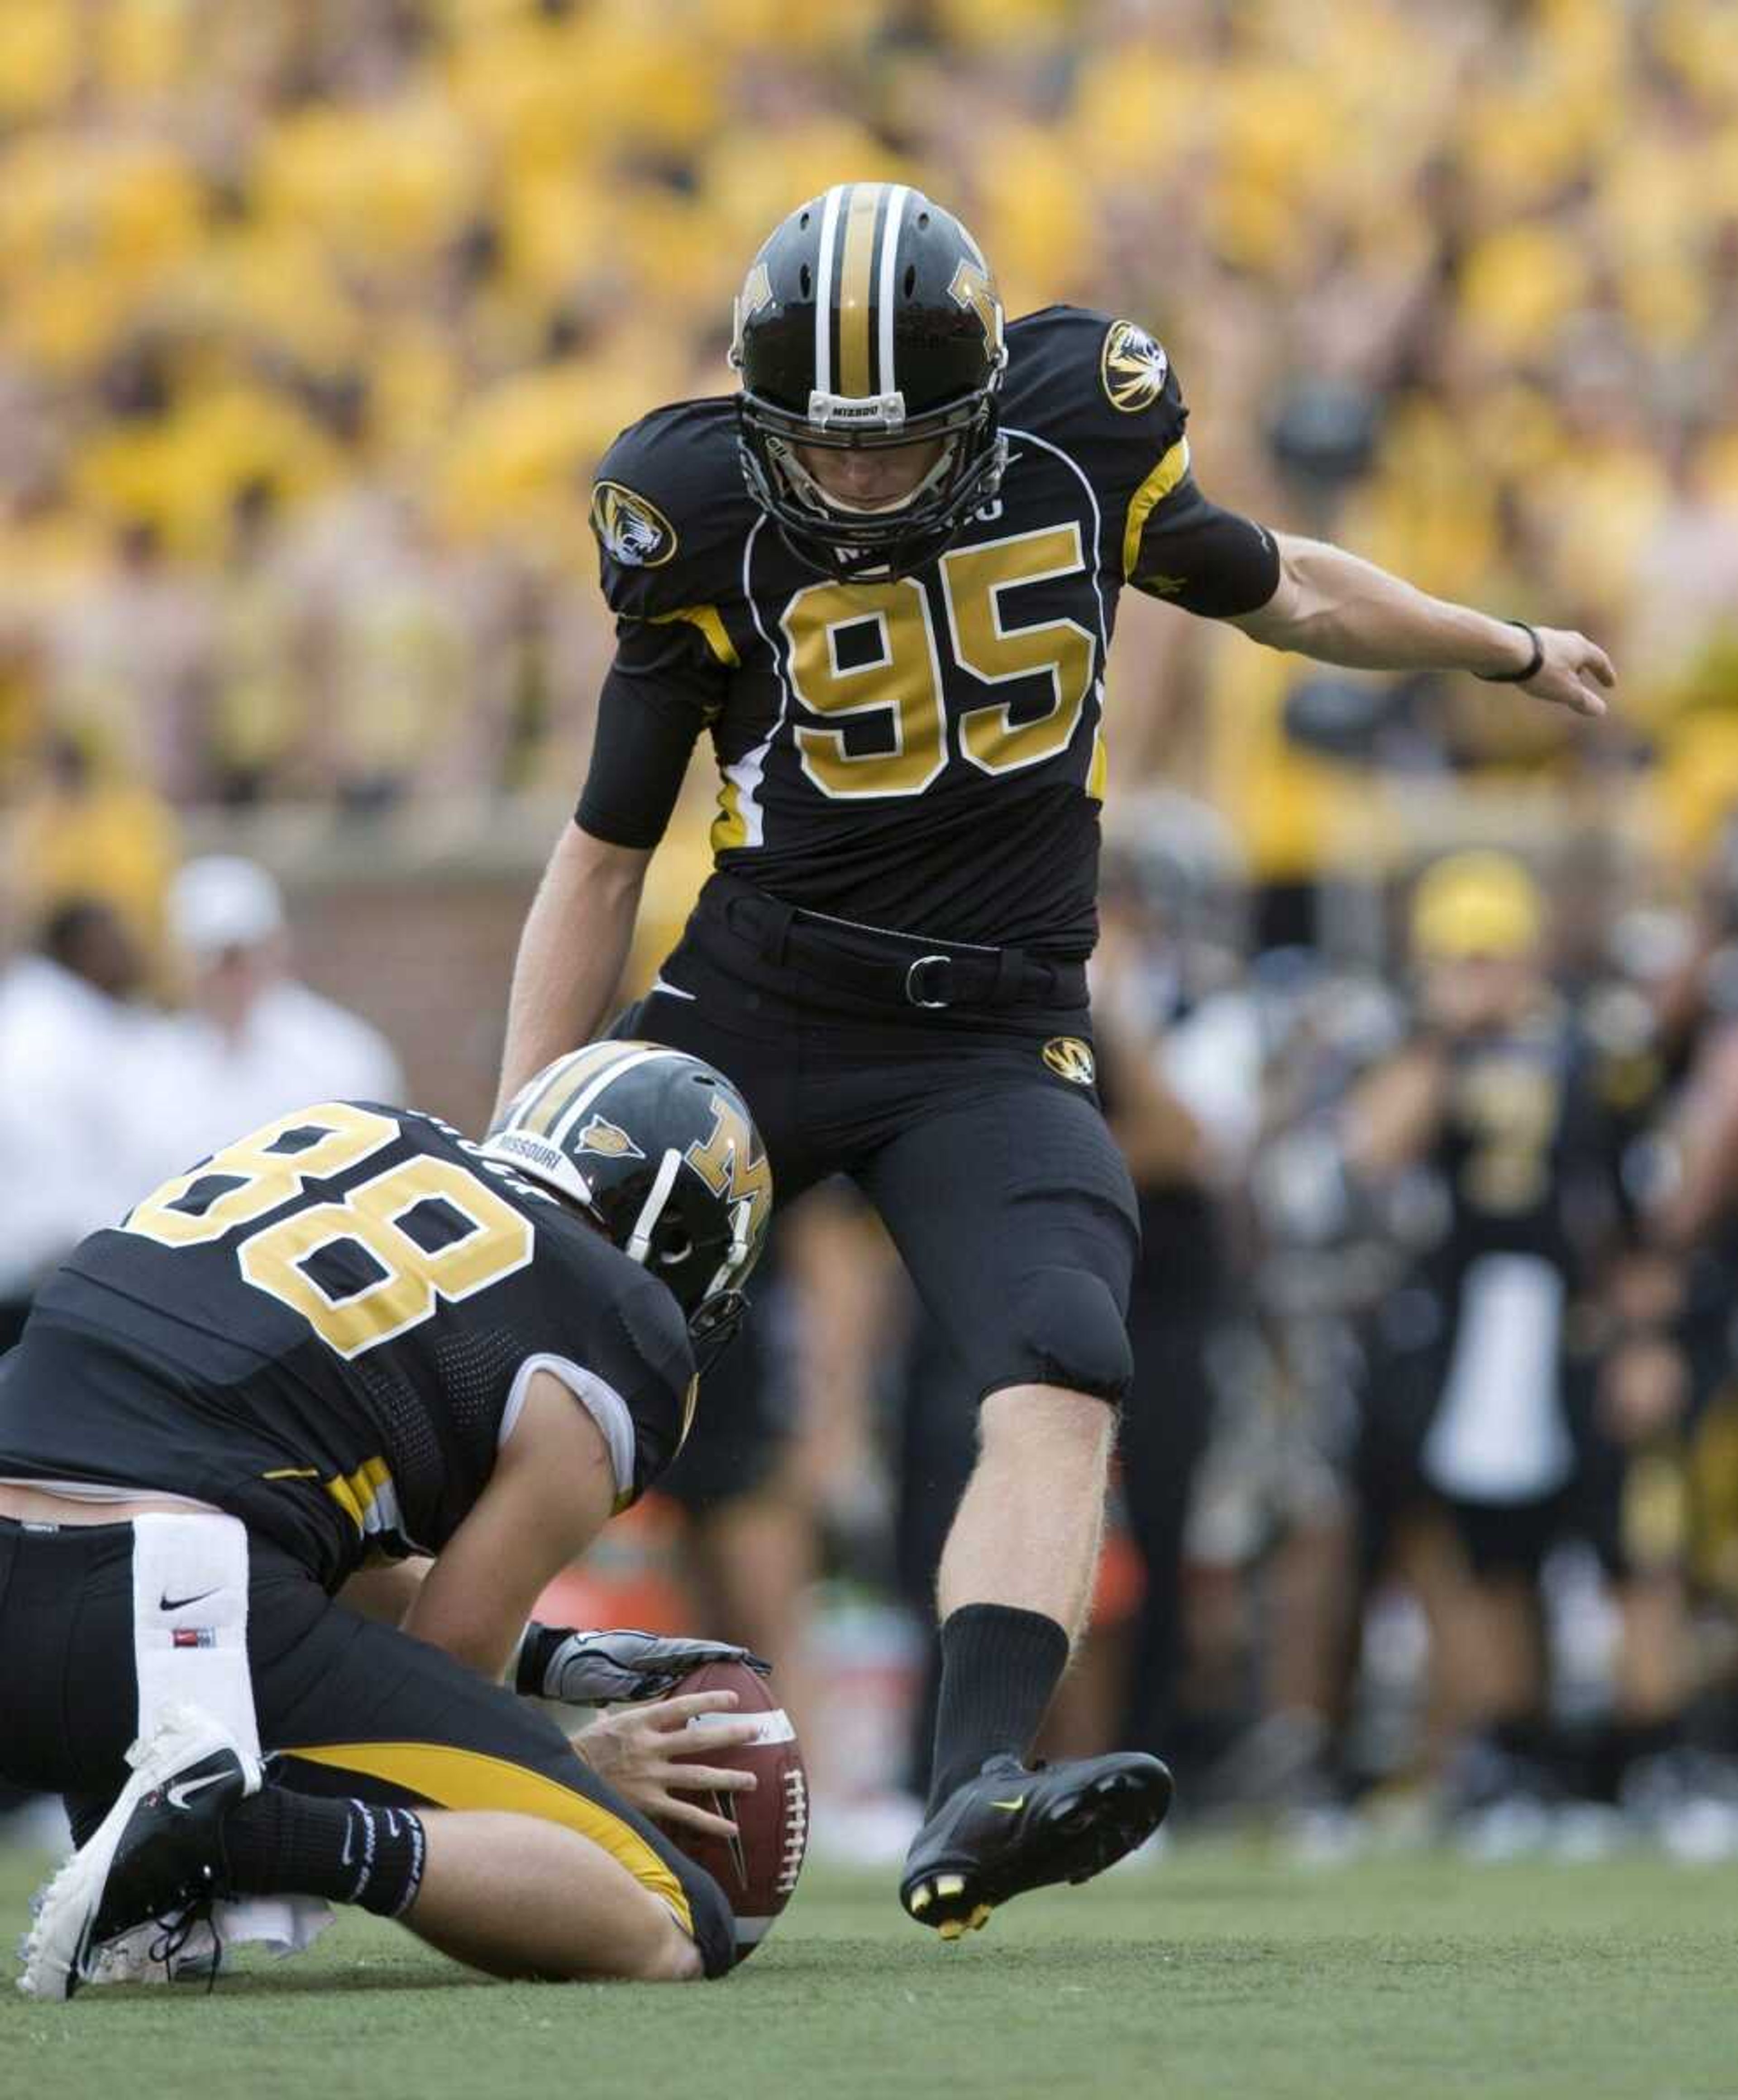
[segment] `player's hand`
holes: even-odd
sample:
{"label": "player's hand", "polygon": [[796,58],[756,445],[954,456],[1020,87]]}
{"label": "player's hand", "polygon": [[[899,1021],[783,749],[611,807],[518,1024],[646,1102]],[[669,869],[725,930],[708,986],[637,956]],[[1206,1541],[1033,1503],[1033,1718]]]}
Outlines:
{"label": "player's hand", "polygon": [[1541,669],[1520,688],[1534,698],[1566,707],[1577,714],[1590,717],[1603,717],[1608,708],[1604,694],[1615,686],[1615,670],[1607,654],[1579,631],[1537,628],[1543,656]]}
{"label": "player's hand", "polygon": [[514,1688],[522,1694],[571,1703],[597,1705],[647,1700],[665,1694],[690,1672],[708,1663],[736,1661],[766,1675],[770,1665],[742,1647],[699,1639],[661,1636],[632,1629],[585,1630],[546,1627],[532,1621],[521,1642],[514,1666]]}
{"label": "player's hand", "polygon": [[[697,1736],[688,1731],[694,1716],[725,1714],[737,1704],[734,1692],[721,1690],[684,1695],[619,1710],[599,1718],[571,1739],[575,1749],[593,1771],[640,1812],[661,1822],[679,1824],[729,1841],[737,1834],[734,1824],[683,1795],[693,1792],[731,1793],[755,1789],[754,1774],[694,1762]],[[757,1740],[761,1723],[757,1716],[741,1719],[717,1718],[708,1722],[699,1740],[708,1749],[743,1746]]]}

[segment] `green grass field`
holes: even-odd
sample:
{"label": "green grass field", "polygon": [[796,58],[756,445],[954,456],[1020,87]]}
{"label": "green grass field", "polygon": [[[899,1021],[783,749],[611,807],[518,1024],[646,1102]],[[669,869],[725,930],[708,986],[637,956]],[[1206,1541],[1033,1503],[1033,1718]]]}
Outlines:
{"label": "green grass field", "polygon": [[[1164,2095],[1164,2100],[1434,2100],[1435,2095],[1674,2100],[1738,2097],[1738,1868],[1685,1870],[1642,1857],[1597,1864],[1474,1868],[1431,1855],[1308,1870],[1282,1867],[1251,1849],[1197,1846],[1123,1869],[1092,1888],[1030,1896],[998,1916],[985,1933],[950,1949],[915,1930],[896,1909],[888,1876],[813,1871],[774,1939],[734,1979],[713,1988],[513,1987],[471,1982],[390,1927],[349,1919],[298,1963],[249,1969],[207,1996],[187,1988],[92,1991],[65,2008],[0,2004],[0,2094],[84,2100],[319,2096],[319,2100],[686,2093],[716,2099],[862,2095]],[[0,1928],[11,1942],[40,1863],[0,1852]]]}

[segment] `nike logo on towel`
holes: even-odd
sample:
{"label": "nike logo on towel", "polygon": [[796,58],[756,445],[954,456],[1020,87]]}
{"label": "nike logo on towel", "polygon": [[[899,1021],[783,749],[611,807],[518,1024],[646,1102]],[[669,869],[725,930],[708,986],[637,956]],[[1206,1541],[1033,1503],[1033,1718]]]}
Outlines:
{"label": "nike logo on towel", "polygon": [[213,1588],[179,1599],[171,1599],[165,1592],[160,1596],[160,1611],[173,1612],[201,1601],[217,1593],[216,1588]]}

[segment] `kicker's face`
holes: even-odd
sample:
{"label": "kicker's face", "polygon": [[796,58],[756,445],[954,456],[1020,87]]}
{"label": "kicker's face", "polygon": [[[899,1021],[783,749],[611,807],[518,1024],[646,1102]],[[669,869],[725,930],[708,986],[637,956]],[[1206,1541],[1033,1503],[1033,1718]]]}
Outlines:
{"label": "kicker's face", "polygon": [[843,510],[873,512],[895,510],[910,499],[942,457],[945,440],[927,439],[895,446],[845,448],[797,444],[794,448],[798,461],[830,501]]}

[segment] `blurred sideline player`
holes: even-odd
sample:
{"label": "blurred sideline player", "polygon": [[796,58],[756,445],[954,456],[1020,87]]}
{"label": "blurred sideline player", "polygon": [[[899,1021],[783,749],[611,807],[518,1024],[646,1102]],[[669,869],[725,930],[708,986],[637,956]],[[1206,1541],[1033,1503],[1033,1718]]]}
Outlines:
{"label": "blurred sideline player", "polygon": [[1129,320],[1052,307],[1007,329],[988,261],[955,218],[906,186],[840,184],[791,214],[755,257],[738,300],[732,356],[743,391],[659,409],[620,436],[601,465],[591,510],[619,638],[577,818],[558,841],[520,945],[505,1056],[504,1091],[603,1021],[626,954],[648,857],[664,831],[698,738],[709,733],[722,773],[712,880],[631,1027],[713,1059],[745,1090],[786,1195],[845,1171],[876,1206],[980,1401],[981,1454],[948,1538],[937,1587],[945,1660],[929,1815],[907,1856],[901,1895],[911,1915],[953,1937],[1027,1887],[1090,1877],[1145,1838],[1166,1811],[1171,1781],[1158,1761],[1135,1753],[1029,1771],[1023,1760],[1081,1629],[1097,1556],[1110,1443],[1131,1369],[1123,1321],[1137,1234],[1129,1176],[1098,1112],[1086,985],[1105,761],[1102,683],[1118,594],[1127,583],[1283,647],[1367,668],[1445,667],[1522,683],[1537,697],[1597,714],[1612,668],[1593,643],[1440,602],[1327,545],[1276,535],[1213,506],[1193,480],[1180,390],[1161,345]]}
{"label": "blurred sideline player", "polygon": [[329,1898],[394,1917],[453,1957],[496,1974],[678,1979],[721,1973],[733,1961],[734,1926],[721,1890],[633,1805],[726,1837],[731,1828],[668,1785],[735,1786],[730,1774],[669,1767],[668,1736],[642,1722],[568,1738],[498,1681],[512,1664],[519,1690],[573,1699],[642,1693],[693,1655],[692,1645],[526,1626],[540,1591],[676,1455],[695,1401],[696,1365],[737,1324],[770,1204],[757,1133],[730,1083],[693,1059],[655,1045],[614,1043],[581,1048],[536,1075],[479,1146],[421,1113],[342,1101],[294,1111],[221,1150],[83,1242],[44,1287],[0,1383],[0,1776],[65,1794],[82,1847],[50,1886],[25,1952],[28,1991],[68,1997],[128,1932],[160,1924],[117,1973],[174,1956],[212,1899]]}
{"label": "blurred sideline player", "polygon": [[0,1349],[18,1339],[38,1282],[86,1233],[124,1207],[152,1171],[138,1135],[132,1088],[116,1085],[117,1073],[135,1075],[155,1024],[139,999],[147,979],[145,953],[126,920],[109,904],[93,896],[63,902],[47,915],[33,945],[0,968]]}
{"label": "blurred sideline player", "polygon": [[1622,1612],[1615,1693],[1618,1725],[1634,1743],[1670,1742],[1685,1699],[1679,1527],[1664,1537],[1643,1507],[1653,1428],[1676,1414],[1681,1396],[1659,1391],[1662,1366],[1609,1316],[1634,1293],[1621,1197],[1622,1156],[1634,1108],[1609,1084],[1609,1059],[1545,973],[1546,900],[1522,862],[1508,855],[1473,851],[1448,856],[1425,871],[1413,898],[1409,946],[1420,985],[1413,1039],[1364,1084],[1348,1106],[1352,1158],[1361,1172],[1393,1178],[1423,1165],[1438,1179],[1446,1208],[1440,1231],[1402,1287],[1414,1332],[1377,1359],[1368,1399],[1361,1470],[1370,1552],[1418,1501],[1446,1515],[1459,1550],[1454,1563],[1427,1562],[1424,1581],[1448,1710],[1473,1731],[1451,1775],[1451,1798],[1475,1842],[1514,1842],[1568,1792],[1567,1769],[1550,1715],[1540,1579],[1546,1553],[1560,1539],[1582,1538],[1597,1551]]}

